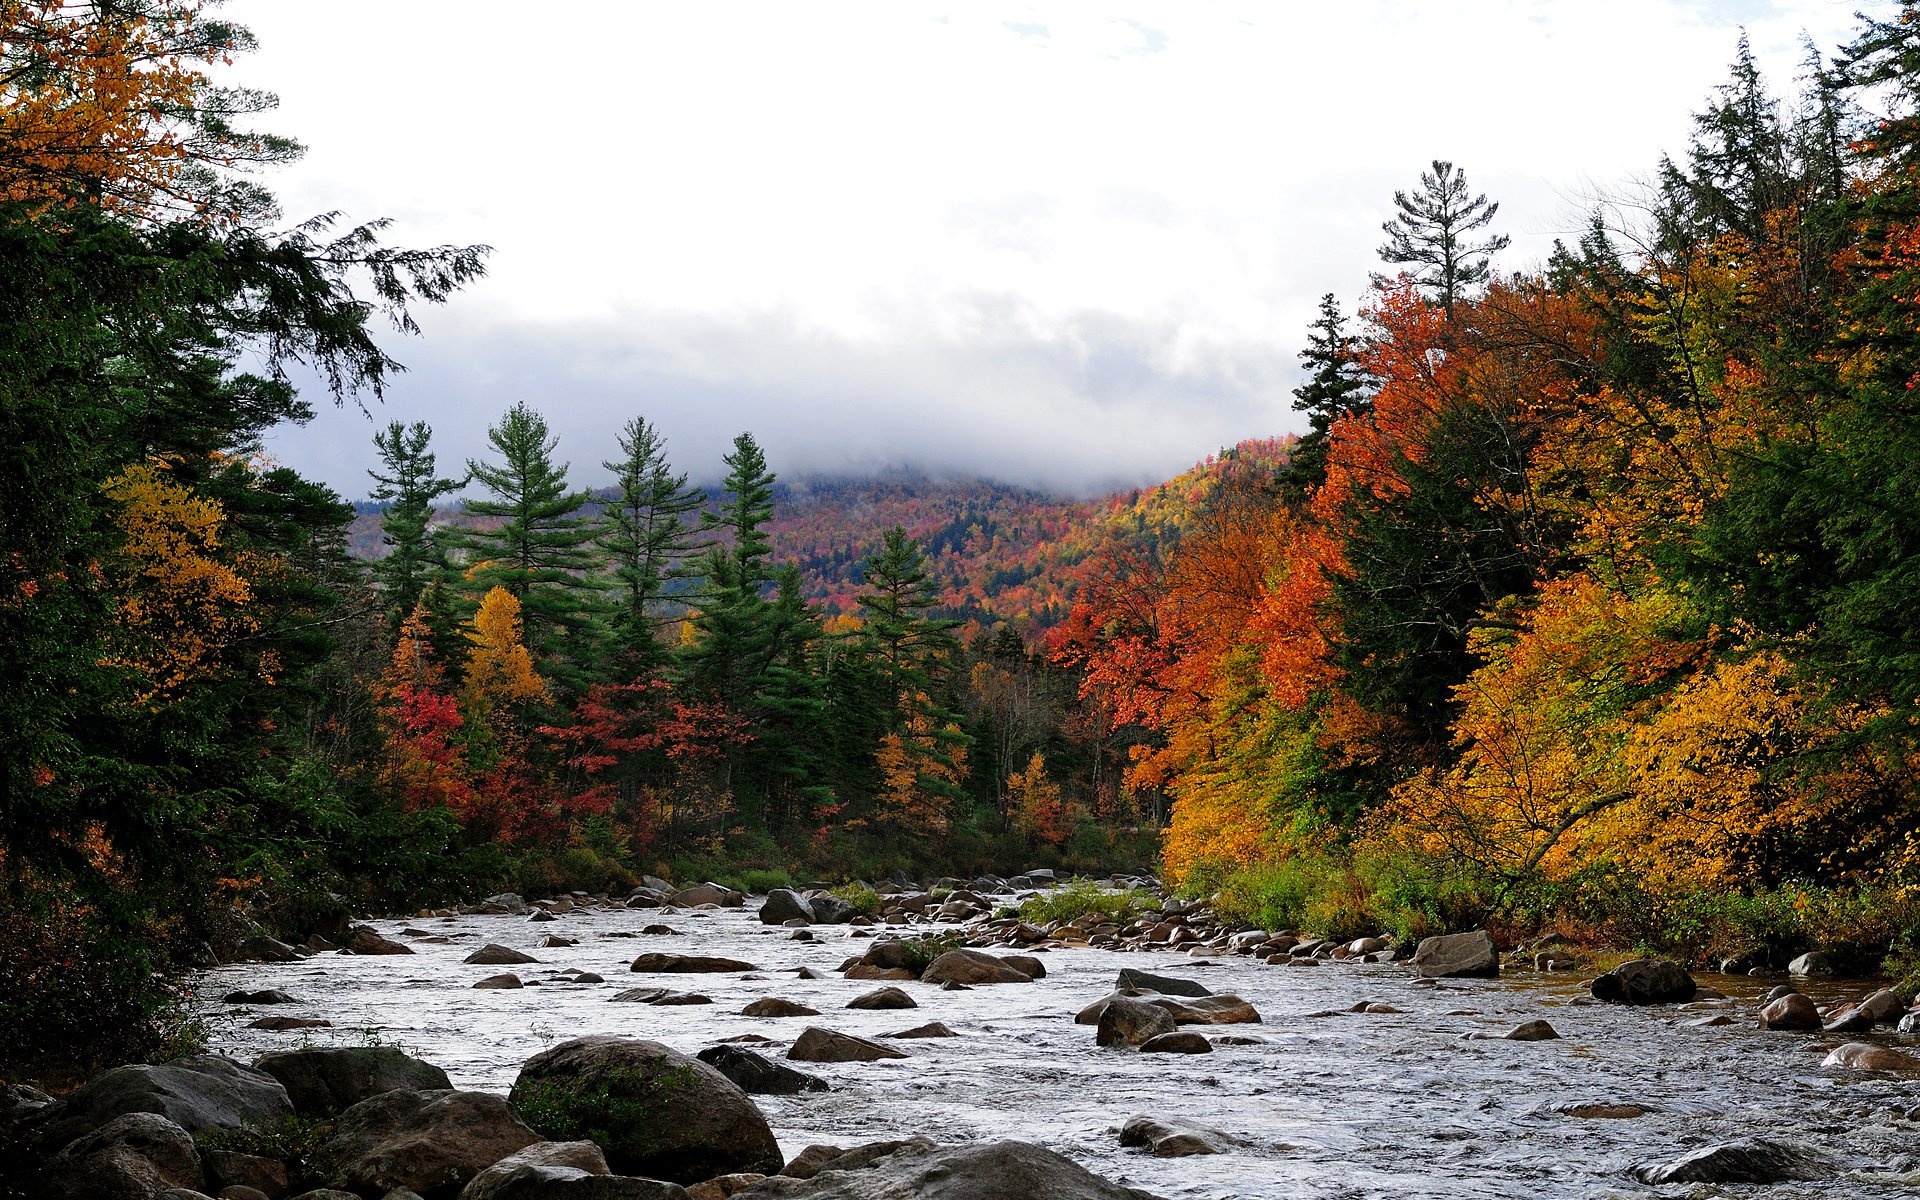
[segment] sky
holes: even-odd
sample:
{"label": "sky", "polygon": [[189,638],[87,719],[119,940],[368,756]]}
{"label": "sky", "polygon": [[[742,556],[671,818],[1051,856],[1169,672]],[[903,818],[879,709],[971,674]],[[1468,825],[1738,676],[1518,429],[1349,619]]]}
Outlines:
{"label": "sky", "polygon": [[1443,157],[1501,206],[1494,228],[1514,239],[1495,266],[1524,271],[1581,228],[1597,198],[1626,193],[1686,143],[1691,116],[1726,77],[1742,27],[1776,90],[1791,90],[1807,37],[1828,54],[1852,35],[1863,0],[1383,0],[1135,3],[576,1],[560,6],[469,0],[230,0],[224,11],[260,41],[222,80],[276,91],[282,104],[262,125],[307,144],[304,160],[267,177],[291,221],[321,212],[391,220],[397,245],[489,244],[489,277],[419,316],[424,335],[387,341],[408,370],[376,405],[335,407],[314,387],[317,420],[270,437],[268,453],[352,498],[367,494],[373,430],[391,420],[429,422],[443,473],[487,452],[485,430],[520,399],[545,414],[578,486],[603,484],[619,427],[640,415],[664,432],[675,467],[711,481],[736,434],[751,431],[780,475],[855,474],[902,467],[1087,493],[1156,482],[1239,440],[1301,430],[1289,394],[1318,297],[1332,291],[1352,313],[1363,298],[1395,192]]}

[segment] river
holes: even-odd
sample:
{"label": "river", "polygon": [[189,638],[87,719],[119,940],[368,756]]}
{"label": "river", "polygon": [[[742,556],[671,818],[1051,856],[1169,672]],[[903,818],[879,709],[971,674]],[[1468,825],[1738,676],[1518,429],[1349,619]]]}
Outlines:
{"label": "river", "polygon": [[[789,1158],[814,1141],[845,1145],[921,1133],[945,1142],[1019,1137],[1060,1151],[1098,1173],[1169,1198],[1582,1197],[1733,1195],[1839,1198],[1920,1194],[1920,1082],[1821,1068],[1826,1049],[1849,1038],[1754,1030],[1755,1000],[1773,981],[1699,976],[1731,999],[1729,1027],[1688,1026],[1714,1007],[1625,1008],[1582,1003],[1573,977],[1532,975],[1416,987],[1400,964],[1273,967],[1247,959],[1067,948],[1044,953],[1045,980],[960,991],[904,982],[921,1007],[906,1011],[844,1010],[845,1002],[882,984],[794,976],[801,966],[829,973],[868,943],[843,926],[816,927],[814,943],[759,924],[751,904],[717,912],[581,908],[552,923],[483,915],[370,923],[417,951],[413,956],[319,955],[299,963],[225,965],[201,978],[198,1004],[216,1050],[242,1058],[303,1045],[392,1043],[447,1070],[457,1088],[505,1093],[524,1059],[559,1041],[592,1033],[653,1039],[690,1054],[723,1039],[752,1032],[774,1038],[773,1058],[809,1023],[871,1037],[938,1019],[960,1037],[896,1042],[911,1058],[870,1063],[795,1065],[829,1079],[831,1092],[756,1098]],[[1262,1039],[1202,1056],[1096,1049],[1093,1028],[1072,1023],[1076,1011],[1105,995],[1124,965],[1192,979],[1254,1003],[1264,1024],[1195,1028]],[[1626,1174],[1632,1164],[1750,1135],[1814,1145],[1843,1163],[1832,1180],[1757,1188],[1646,1187]],[[1217,1155],[1160,1160],[1117,1146],[1116,1128],[1134,1113],[1189,1119],[1242,1139],[1243,1150]],[[642,951],[719,955],[753,962],[752,975],[631,975],[627,964]],[[714,1004],[667,1007],[608,1001],[620,989],[644,985],[702,993]],[[466,965],[461,959],[488,941],[530,952],[540,963],[510,968]],[[749,1001],[772,995],[818,1008],[820,1017],[757,1019],[738,1014]],[[291,993],[298,1003],[244,1011],[218,1002],[228,990],[271,987]],[[1548,1042],[1466,1039],[1544,1017],[1562,1037]],[[326,1017],[333,1028],[273,1033],[244,1026],[261,1014]],[[1571,1117],[1560,1109],[1593,1103],[1639,1105],[1651,1111],[1632,1119]],[[475,991],[474,981],[510,969],[538,987]],[[1808,985],[1816,997],[1865,994],[1868,984]],[[557,972],[570,967],[604,975],[605,984],[569,985]],[[1363,1000],[1391,1004],[1399,1014],[1345,1012]],[[630,935],[664,922],[684,936]],[[579,939],[574,947],[540,948],[553,933]],[[402,933],[409,927],[449,938],[434,944]],[[1912,1045],[1915,1037],[1875,1034],[1883,1044]]]}

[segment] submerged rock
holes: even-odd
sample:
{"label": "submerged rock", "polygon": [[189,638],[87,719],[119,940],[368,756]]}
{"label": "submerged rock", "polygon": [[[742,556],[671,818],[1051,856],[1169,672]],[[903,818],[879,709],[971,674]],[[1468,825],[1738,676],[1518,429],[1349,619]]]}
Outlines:
{"label": "submerged rock", "polygon": [[1665,1163],[1641,1163],[1630,1170],[1633,1177],[1647,1184],[1688,1183],[1771,1183],[1822,1179],[1832,1172],[1833,1164],[1825,1155],[1805,1147],[1755,1137],[1705,1148]]}
{"label": "submerged rock", "polygon": [[807,1027],[789,1050],[787,1057],[797,1061],[824,1062],[845,1062],[908,1058],[907,1054],[868,1039],[819,1027]]}
{"label": "submerged rock", "polygon": [[1122,1146],[1144,1148],[1157,1157],[1181,1157],[1229,1152],[1238,1144],[1238,1140],[1218,1130],[1176,1118],[1158,1118],[1145,1115],[1135,1115],[1127,1120],[1120,1130],[1119,1141]]}
{"label": "submerged rock", "polygon": [[537,959],[523,952],[502,945],[490,943],[464,957],[463,962],[474,965],[516,965],[537,963]]}
{"label": "submerged rock", "polygon": [[723,973],[752,971],[757,969],[753,964],[728,958],[660,953],[647,953],[637,957],[630,966],[630,971],[636,973]]}
{"label": "submerged rock", "polygon": [[1851,1042],[1833,1049],[1823,1061],[1822,1067],[1869,1071],[1920,1072],[1920,1059],[1900,1051],[1863,1042]]}
{"label": "submerged rock", "polygon": [[1102,1179],[1055,1152],[1016,1140],[944,1148],[918,1137],[907,1142],[865,1147],[828,1158],[811,1178],[773,1177],[735,1194],[743,1200],[771,1200],[776,1197],[800,1200],[1097,1200],[1158,1200],[1151,1194]]}

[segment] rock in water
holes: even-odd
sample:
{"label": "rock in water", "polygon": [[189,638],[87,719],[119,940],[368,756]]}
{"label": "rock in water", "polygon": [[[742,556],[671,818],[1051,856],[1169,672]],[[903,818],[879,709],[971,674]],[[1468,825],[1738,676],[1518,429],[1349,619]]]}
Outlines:
{"label": "rock in water", "polygon": [[468,964],[479,965],[515,965],[536,963],[538,960],[528,954],[502,945],[489,943],[465,957],[463,961]]}
{"label": "rock in water", "polygon": [[370,1046],[308,1049],[269,1054],[257,1060],[255,1066],[283,1084],[296,1114],[304,1118],[328,1118],[370,1097],[394,1090],[453,1090],[447,1073],[394,1047]]}
{"label": "rock in water", "polygon": [[757,969],[752,963],[718,957],[695,956],[660,953],[649,953],[638,956],[630,966],[630,971],[637,973],[714,973],[749,972]]}
{"label": "rock in water", "polygon": [[949,1038],[960,1036],[940,1022],[935,1021],[907,1029],[882,1035],[889,1038],[904,1039]]}
{"label": "rock in water", "polygon": [[1560,1036],[1550,1023],[1544,1020],[1530,1020],[1519,1025],[1504,1035],[1505,1040],[1526,1041],[1556,1040]]}
{"label": "rock in water", "polygon": [[738,907],[744,904],[744,894],[714,883],[708,882],[686,889],[671,896],[670,903],[675,906],[688,908],[710,903],[725,907]]}
{"label": "rock in water", "polygon": [[1100,1046],[1137,1046],[1158,1035],[1174,1032],[1176,1025],[1174,1017],[1164,1009],[1138,999],[1116,996],[1107,1001],[1096,1022],[1096,1044]]}
{"label": "rock in water", "polygon": [[1139,1049],[1141,1053],[1173,1053],[1190,1054],[1213,1053],[1213,1046],[1204,1035],[1189,1030],[1178,1030],[1174,1032],[1158,1034],[1141,1043]]}
{"label": "rock in water", "polygon": [[721,1044],[704,1049],[695,1057],[720,1071],[748,1094],[794,1095],[804,1092],[829,1090],[827,1082],[816,1076],[795,1070],[735,1045]]}
{"label": "rock in water", "polygon": [[68,1097],[41,1133],[41,1144],[58,1147],[105,1125],[114,1118],[129,1113],[157,1113],[192,1134],[216,1129],[231,1129],[249,1125],[268,1126],[295,1114],[285,1088],[271,1075],[218,1055],[195,1055],[160,1065],[129,1065],[103,1072]]}
{"label": "rock in water", "polygon": [[1755,1137],[1698,1150],[1666,1163],[1643,1163],[1631,1168],[1630,1175],[1647,1184],[1685,1183],[1770,1183],[1821,1179],[1832,1171],[1832,1163],[1826,1156],[1807,1148]]}
{"label": "rock in water", "polygon": [[790,889],[775,889],[770,891],[758,915],[761,922],[768,925],[780,925],[789,920],[800,919],[811,923],[816,919],[814,911],[807,898]]}
{"label": "rock in water", "polygon": [[1813,1001],[1802,994],[1790,992],[1766,1004],[1759,1013],[1759,1025],[1761,1029],[1776,1030],[1808,1031],[1819,1030],[1822,1026],[1821,1017]]}
{"label": "rock in water", "polygon": [[1899,1051],[1869,1043],[1853,1042],[1841,1045],[1830,1052],[1822,1063],[1823,1067],[1867,1071],[1920,1072],[1920,1059]]}
{"label": "rock in water", "polygon": [[689,1192],[669,1182],[610,1175],[604,1157],[592,1142],[537,1143],[507,1157],[483,1171],[460,1193],[459,1200],[660,1200],[688,1200]]}
{"label": "rock in water", "polygon": [[1831,977],[1839,974],[1838,965],[1832,955],[1819,951],[1810,951],[1792,960],[1788,966],[1788,973],[1793,976],[1818,978]]}
{"label": "rock in water", "polygon": [[651,1041],[591,1036],[562,1043],[531,1058],[521,1069],[509,1098],[547,1136],[572,1140],[593,1129],[608,1135],[601,1144],[614,1171],[689,1184],[727,1173],[778,1171],[784,1160],[762,1114],[734,1082],[712,1066]]}
{"label": "rock in water", "polygon": [[1011,1141],[942,1148],[920,1138],[870,1157],[864,1148],[835,1158],[809,1180],[776,1176],[736,1194],[744,1200],[771,1200],[776,1197],[803,1200],[1108,1200],[1158,1200],[1153,1195],[1104,1180],[1056,1153],[1028,1143]]}
{"label": "rock in water", "polygon": [[1145,1115],[1136,1115],[1129,1118],[1121,1128],[1119,1139],[1121,1146],[1144,1148],[1157,1157],[1180,1157],[1228,1152],[1238,1144],[1237,1140],[1220,1131],[1174,1118],[1157,1118]]}
{"label": "rock in water", "polygon": [[783,998],[767,997],[749,1003],[743,1008],[742,1015],[764,1018],[776,1018],[819,1015],[818,1010]]}
{"label": "rock in water", "polygon": [[521,1121],[505,1099],[490,1094],[447,1090],[396,1090],[374,1096],[344,1111],[337,1120],[334,1135],[315,1152],[313,1162],[317,1175],[342,1190],[378,1196],[397,1188],[407,1188],[430,1200],[453,1197],[479,1172],[510,1154],[543,1139]]}
{"label": "rock in water", "polygon": [[909,1009],[919,1007],[910,995],[896,987],[886,986],[864,994],[847,1003],[846,1007],[850,1009],[879,1010]]}
{"label": "rock in water", "polygon": [[1499,955],[1490,933],[1484,929],[1469,932],[1429,937],[1421,940],[1411,961],[1417,972],[1424,977],[1491,977],[1499,974]]}
{"label": "rock in water", "polygon": [[1169,1012],[1179,1025],[1198,1024],[1210,1024],[1261,1023],[1261,1017],[1252,1005],[1236,996],[1226,995],[1199,997],[1149,996],[1140,997],[1148,1002]]}
{"label": "rock in water", "polygon": [[1691,1001],[1698,990],[1695,981],[1680,964],[1668,960],[1647,959],[1628,961],[1597,977],[1591,985],[1592,995],[1604,1001],[1633,1005],[1647,1005]]}
{"label": "rock in water", "polygon": [[342,948],[356,955],[410,955],[415,953],[410,947],[387,938],[368,925],[352,925],[344,934],[341,942]]}
{"label": "rock in water", "polygon": [[940,955],[931,962],[921,976],[922,982],[933,983],[955,982],[966,985],[1009,983],[1032,983],[1034,977],[997,957],[973,949],[956,949]]}
{"label": "rock in water", "polygon": [[1132,989],[1148,991],[1167,996],[1206,997],[1213,994],[1209,989],[1197,982],[1154,974],[1134,968],[1122,968],[1119,972],[1115,987],[1117,992]]}
{"label": "rock in water", "polygon": [[823,1062],[845,1062],[908,1058],[907,1054],[867,1039],[818,1027],[807,1027],[788,1051],[788,1058],[798,1061]]}

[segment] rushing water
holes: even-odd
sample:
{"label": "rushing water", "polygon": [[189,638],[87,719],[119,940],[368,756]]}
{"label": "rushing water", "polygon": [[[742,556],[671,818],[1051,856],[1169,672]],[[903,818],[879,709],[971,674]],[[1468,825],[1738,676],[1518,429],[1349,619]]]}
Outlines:
{"label": "rushing water", "polygon": [[[373,922],[383,933],[414,946],[415,956],[319,955],[299,963],[222,966],[202,980],[202,1008],[216,1049],[244,1058],[303,1045],[393,1043],[447,1070],[457,1088],[506,1092],[522,1061],[554,1042],[594,1033],[653,1039],[690,1054],[731,1036],[756,1032],[776,1040],[758,1049],[774,1058],[809,1023],[871,1037],[938,1019],[961,1037],[894,1042],[911,1058],[870,1063],[795,1065],[829,1079],[831,1092],[756,1098],[789,1157],[813,1141],[845,1145],[921,1133],[945,1142],[1014,1137],[1047,1145],[1105,1176],[1170,1198],[1315,1197],[1913,1196],[1920,1188],[1919,1081],[1820,1068],[1827,1049],[1849,1038],[1754,1030],[1751,1021],[1763,980],[1703,977],[1730,997],[1730,1027],[1685,1024],[1718,1009],[1705,1005],[1640,1009],[1573,1003],[1582,995],[1569,977],[1526,977],[1414,987],[1404,965],[1329,963],[1310,969],[1269,966],[1247,959],[1073,949],[1045,953],[1045,980],[954,992],[903,982],[921,1007],[903,1011],[844,1010],[844,1003],[880,983],[795,977],[800,966],[829,973],[868,944],[845,927],[816,927],[812,944],[759,924],[752,908],[720,911],[577,910],[552,923],[491,915]],[[1101,1049],[1073,1014],[1107,993],[1123,965],[1186,977],[1253,1002],[1264,1024],[1197,1028],[1263,1039],[1194,1056]],[[1789,1140],[1833,1153],[1843,1165],[1830,1181],[1759,1188],[1645,1187],[1625,1173],[1630,1165],[1749,1135]],[[1117,1127],[1134,1113],[1187,1119],[1232,1134],[1246,1145],[1231,1154],[1161,1160],[1117,1146]],[[752,975],[632,975],[627,964],[643,951],[719,955],[754,962]],[[616,991],[645,984],[709,995],[711,1006],[609,1003]],[[820,1009],[821,1016],[758,1020],[738,1014],[749,1001],[772,995]],[[217,1003],[229,989],[285,989],[300,1003],[248,1011]],[[482,968],[461,960],[487,941],[529,951],[540,964]],[[1561,1041],[1467,1040],[1539,1017],[1551,1021]],[[244,1027],[255,1015],[327,1017],[333,1028],[274,1033]],[[1582,1119],[1556,1110],[1594,1102],[1641,1105],[1653,1111],[1634,1119]],[[508,969],[540,987],[475,991],[472,982]],[[565,984],[565,967],[603,974],[605,984]],[[1347,1013],[1359,1001],[1386,1002],[1401,1014]],[[686,936],[628,936],[662,921]],[[550,932],[579,939],[571,948],[539,948]],[[402,934],[409,927],[450,938],[437,944]],[[1916,1039],[1874,1035],[1888,1045]]]}

